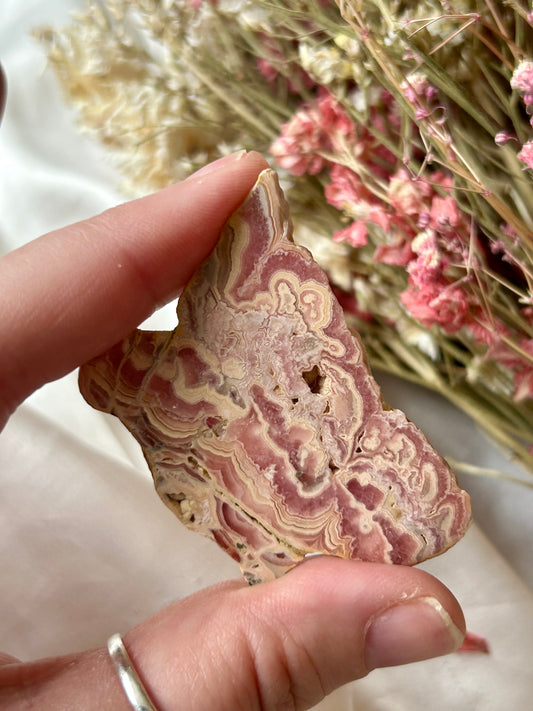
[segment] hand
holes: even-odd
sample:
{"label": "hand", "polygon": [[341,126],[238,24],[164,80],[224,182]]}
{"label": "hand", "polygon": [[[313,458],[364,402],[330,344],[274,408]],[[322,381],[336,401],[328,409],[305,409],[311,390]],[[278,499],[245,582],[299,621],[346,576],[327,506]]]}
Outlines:
{"label": "hand", "polygon": [[[401,664],[453,651],[464,637],[464,620],[458,603],[439,581],[417,569],[318,557],[309,559],[277,581],[249,588],[242,580],[230,581],[207,589],[178,602],[126,633],[124,640],[132,660],[159,711],[235,711],[307,709],[339,685],[361,677],[374,667]],[[222,159],[185,181],[156,194],[113,209],[97,217],[47,235],[0,259],[3,306],[0,327],[0,419],[2,423],[26,396],[41,385],[64,374],[117,342],[162,304],[174,297],[215,243],[224,222],[245,197],[265,163],[258,154],[248,153]],[[129,711],[128,704],[106,650],[98,650],[24,664],[6,658],[0,670],[0,710],[25,708]]]}

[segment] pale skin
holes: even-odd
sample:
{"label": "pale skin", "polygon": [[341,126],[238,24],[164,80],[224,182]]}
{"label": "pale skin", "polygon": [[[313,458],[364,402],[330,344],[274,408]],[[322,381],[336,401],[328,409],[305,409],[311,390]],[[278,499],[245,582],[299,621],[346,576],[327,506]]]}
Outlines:
{"label": "pale skin", "polygon": [[[124,641],[139,674],[159,711],[290,711],[308,709],[336,687],[366,675],[371,669],[429,658],[454,651],[464,636],[464,618],[458,602],[444,585],[421,570],[319,557],[310,559],[275,582],[250,587],[242,580],[233,580],[206,589],[168,607],[124,634]],[[51,380],[57,379],[121,339],[158,307],[175,297],[200,262],[212,250],[224,222],[242,201],[266,163],[260,155],[253,153],[229,156],[183,182],[148,197],[114,208],[96,217],[46,235],[0,259],[3,308],[0,325],[0,427],[27,395]],[[80,653],[30,662],[0,654],[0,710],[128,711],[129,706],[105,647]]]}

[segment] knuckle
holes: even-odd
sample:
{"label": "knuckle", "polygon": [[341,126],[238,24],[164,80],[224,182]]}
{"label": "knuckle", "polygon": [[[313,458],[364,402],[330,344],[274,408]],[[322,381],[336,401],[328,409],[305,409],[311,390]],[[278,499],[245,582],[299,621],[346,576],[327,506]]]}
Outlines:
{"label": "knuckle", "polygon": [[254,620],[248,627],[248,648],[255,672],[257,691],[261,711],[302,711],[309,708],[325,696],[324,689],[319,671],[310,653],[278,619],[270,623],[263,620]]}

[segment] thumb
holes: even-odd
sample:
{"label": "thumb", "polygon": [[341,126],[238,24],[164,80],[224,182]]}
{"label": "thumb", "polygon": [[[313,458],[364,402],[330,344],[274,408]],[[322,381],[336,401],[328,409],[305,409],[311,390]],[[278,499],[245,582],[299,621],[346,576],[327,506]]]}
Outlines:
{"label": "thumb", "polygon": [[459,646],[464,636],[464,619],[457,601],[439,581],[418,569],[317,557],[307,561],[277,581],[253,587],[234,581],[207,589],[173,605],[129,632],[125,640],[133,661],[159,711],[196,711],[207,708],[228,711],[308,709],[337,687],[364,676],[373,668],[407,663],[452,652]]}

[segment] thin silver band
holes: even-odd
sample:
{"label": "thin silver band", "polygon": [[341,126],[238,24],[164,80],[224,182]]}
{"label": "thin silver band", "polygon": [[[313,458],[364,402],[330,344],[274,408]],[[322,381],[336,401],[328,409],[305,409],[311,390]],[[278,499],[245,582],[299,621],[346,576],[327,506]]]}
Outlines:
{"label": "thin silver band", "polygon": [[126,696],[134,711],[157,711],[135,669],[122,640],[120,634],[113,634],[108,640],[107,645],[110,657],[114,665]]}

